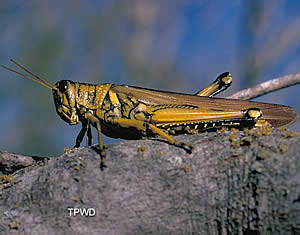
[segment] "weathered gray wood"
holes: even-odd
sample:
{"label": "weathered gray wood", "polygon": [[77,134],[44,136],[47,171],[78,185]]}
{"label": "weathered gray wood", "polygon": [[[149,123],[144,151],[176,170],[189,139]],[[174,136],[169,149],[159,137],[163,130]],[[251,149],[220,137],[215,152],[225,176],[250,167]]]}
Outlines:
{"label": "weathered gray wood", "polygon": [[[180,136],[175,139],[191,143],[195,147],[192,154],[186,154],[183,150],[157,140],[126,141],[109,145],[107,149],[107,167],[103,172],[99,168],[99,157],[91,148],[82,148],[75,152],[63,155],[16,171],[11,181],[0,184],[0,233],[15,234],[181,234],[300,234],[300,137],[285,138],[284,132],[274,131],[268,136],[257,137],[256,133],[248,134],[243,132],[233,133],[207,133],[191,136]],[[94,217],[78,216],[69,216],[68,207],[77,208],[93,208],[97,211]],[[234,135],[238,136],[232,143],[228,139],[234,139]]]}

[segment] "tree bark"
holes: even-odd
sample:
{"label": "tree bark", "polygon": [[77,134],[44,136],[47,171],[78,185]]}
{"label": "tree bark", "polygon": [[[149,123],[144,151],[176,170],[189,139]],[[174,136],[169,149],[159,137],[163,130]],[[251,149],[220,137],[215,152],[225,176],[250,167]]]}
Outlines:
{"label": "tree bark", "polygon": [[[107,167],[101,172],[99,157],[95,151],[90,148],[81,148],[76,151],[64,154],[57,158],[52,158],[41,161],[34,160],[31,165],[15,171],[6,179],[3,174],[0,183],[0,233],[15,234],[183,234],[300,234],[300,137],[283,130],[274,130],[269,134],[254,130],[248,133],[242,132],[205,133],[189,136],[177,136],[177,140],[188,142],[194,146],[193,154],[188,154],[183,150],[160,140],[124,141],[107,146]],[[91,209],[89,216],[73,215],[70,208]],[[93,217],[94,209],[96,213]]]}

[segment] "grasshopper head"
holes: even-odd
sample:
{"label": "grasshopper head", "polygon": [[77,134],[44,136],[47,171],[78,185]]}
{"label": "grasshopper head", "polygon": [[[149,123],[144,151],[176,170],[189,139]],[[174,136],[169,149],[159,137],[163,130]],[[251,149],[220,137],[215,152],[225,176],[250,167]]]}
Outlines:
{"label": "grasshopper head", "polygon": [[54,101],[57,113],[62,119],[71,125],[74,125],[79,123],[79,119],[75,105],[75,83],[71,81],[67,80],[62,80],[58,82],[53,86],[57,89],[52,89]]}
{"label": "grasshopper head", "polygon": [[32,76],[28,75],[11,68],[2,65],[2,67],[10,71],[18,74],[22,76],[27,79],[28,79],[49,89],[52,90],[55,104],[56,110],[59,116],[65,121],[71,125],[79,124],[79,119],[75,105],[76,104],[75,99],[75,83],[68,80],[64,80],[57,82],[54,86],[50,84],[45,80],[33,73],[22,65],[11,59],[11,63],[12,62],[20,68]]}

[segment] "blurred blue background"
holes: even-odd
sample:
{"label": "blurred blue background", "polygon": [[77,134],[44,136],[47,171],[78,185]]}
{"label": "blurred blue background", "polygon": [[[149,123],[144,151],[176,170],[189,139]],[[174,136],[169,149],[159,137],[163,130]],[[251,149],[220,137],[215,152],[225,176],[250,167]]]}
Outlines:
{"label": "blurred blue background", "polygon": [[[143,0],[124,1],[120,0],[69,0],[63,1],[11,0],[0,2],[0,64],[15,67],[8,60],[13,58],[52,84],[61,79],[93,83],[109,83],[126,84],[186,93],[194,93],[208,84],[222,72],[229,71],[233,74],[233,86],[220,96],[225,97],[243,88],[249,87],[267,80],[300,71],[300,1],[253,0],[245,1],[192,0],[188,1],[176,0],[155,1]],[[65,146],[72,147],[81,125],[70,126],[60,119],[55,111],[51,92],[45,88],[10,72],[0,69],[1,86],[0,91],[0,150],[32,155],[51,156],[61,154]],[[292,106],[299,115],[300,86],[298,85],[262,97],[255,100]],[[300,130],[300,122],[298,121],[290,128]],[[109,143],[114,140],[105,137],[104,142]]]}

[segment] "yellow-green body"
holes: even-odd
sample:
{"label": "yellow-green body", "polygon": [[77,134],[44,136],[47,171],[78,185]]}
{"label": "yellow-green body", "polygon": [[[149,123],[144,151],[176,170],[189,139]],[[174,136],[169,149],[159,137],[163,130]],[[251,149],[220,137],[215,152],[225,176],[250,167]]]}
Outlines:
{"label": "yellow-green body", "polygon": [[82,123],[82,128],[76,139],[75,147],[79,147],[85,134],[87,133],[88,145],[92,145],[91,125],[97,129],[99,147],[97,151],[101,156],[101,165],[104,166],[105,154],[102,141],[102,133],[113,138],[134,139],[157,136],[165,139],[171,144],[183,148],[190,154],[193,148],[187,143],[175,141],[171,135],[186,134],[193,134],[203,131],[214,131],[224,127],[232,127],[240,129],[261,126],[270,126],[274,127],[285,126],[295,121],[297,115],[290,107],[281,105],[247,101],[211,98],[231,85],[232,78],[230,73],[223,73],[210,85],[193,95],[161,91],[135,87],[123,86],[109,83],[97,85],[75,82],[64,80],[57,82],[54,87],[13,60],[11,61],[34,77],[34,78],[4,66],[2,67],[21,75],[52,90],[57,114],[65,121],[71,125]]}

